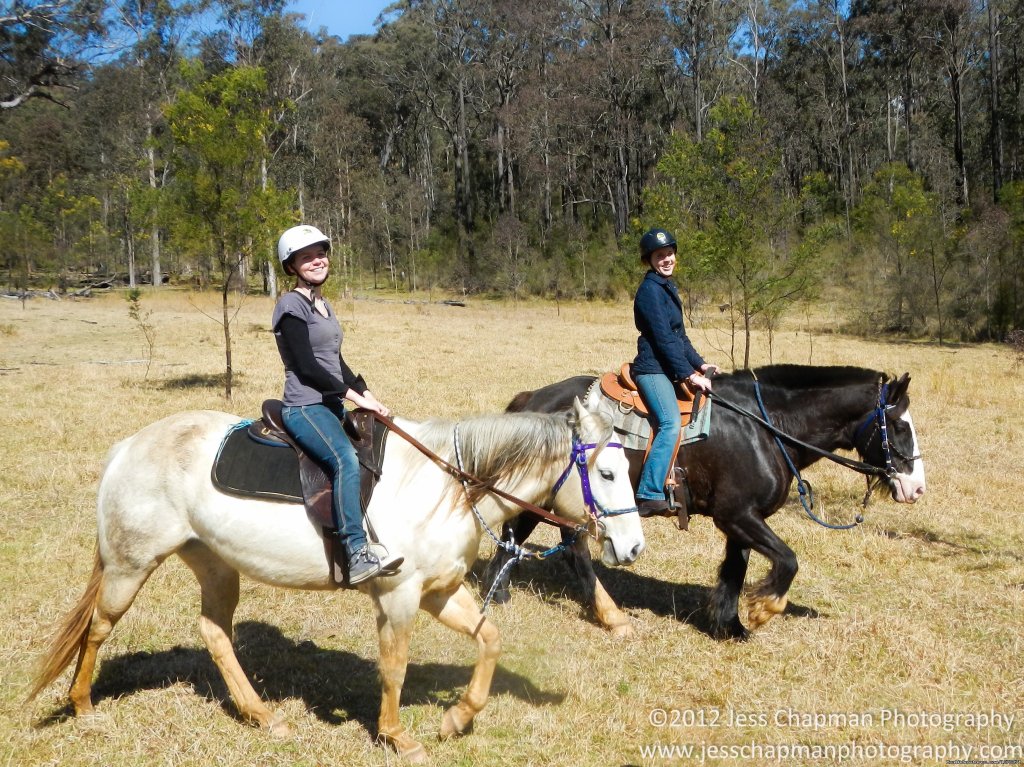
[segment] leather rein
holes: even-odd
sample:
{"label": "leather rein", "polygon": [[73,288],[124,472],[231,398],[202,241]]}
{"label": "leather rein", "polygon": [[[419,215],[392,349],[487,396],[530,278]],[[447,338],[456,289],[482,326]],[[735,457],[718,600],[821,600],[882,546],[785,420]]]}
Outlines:
{"label": "leather rein", "polygon": [[[519,498],[501,489],[437,455],[417,439],[399,426],[390,418],[374,412],[373,417],[410,444],[445,472],[464,484],[478,487],[513,504],[523,510],[537,516],[540,520],[557,527],[576,532],[582,530],[581,526],[560,517],[537,505]],[[603,517],[635,512],[637,507],[614,510],[607,510],[594,498],[590,487],[586,456],[586,451],[598,447],[592,443],[582,443],[574,432],[572,451],[569,464],[558,480],[550,495],[552,500],[568,476],[572,468],[576,466],[580,474],[585,504],[591,517],[599,522]],[[608,442],[606,447],[622,447],[619,443]],[[456,451],[458,455],[457,429],[456,425]]]}
{"label": "leather rein", "polygon": [[865,475],[868,483],[862,506],[866,509],[874,487],[883,480],[890,480],[897,474],[892,458],[893,452],[902,459],[912,462],[922,456],[904,456],[889,440],[885,412],[895,406],[887,404],[888,384],[880,380],[876,404],[870,413],[854,432],[855,441],[872,423],[880,431],[881,445],[886,466],[882,468],[866,462],[848,458],[812,445],[782,431],[773,425],[762,399],[758,380],[752,371],[755,395],[763,418],[713,392],[708,392],[708,396],[716,400],[725,407],[758,423],[770,432],[783,455],[790,470],[796,479],[801,504],[809,518],[828,529],[847,530],[863,522],[863,514],[857,514],[852,524],[830,524],[817,517],[812,510],[814,503],[814,493],[810,483],[802,478],[799,471],[783,448],[783,440]]}
{"label": "leather rein", "polygon": [[885,421],[884,410],[887,406],[880,405],[875,408],[858,430],[857,434],[864,427],[878,420],[883,424],[883,447],[887,460],[887,465],[884,469],[866,462],[842,456],[815,446],[797,438],[775,427],[771,422],[714,392],[708,392],[707,396],[729,409],[760,424],[774,436],[786,442],[814,453],[847,468],[868,476],[883,478],[889,478],[896,472],[891,461],[888,436],[884,426]]}

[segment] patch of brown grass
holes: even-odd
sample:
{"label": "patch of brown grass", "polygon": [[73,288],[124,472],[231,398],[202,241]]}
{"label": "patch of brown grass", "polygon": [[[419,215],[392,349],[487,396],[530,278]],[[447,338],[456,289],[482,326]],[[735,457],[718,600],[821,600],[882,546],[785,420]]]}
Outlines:
{"label": "patch of brown grass", "polygon": [[[803,319],[774,339],[774,360],[819,364],[860,364],[913,375],[912,408],[927,463],[929,487],[925,500],[909,508],[876,498],[862,527],[841,534],[813,525],[792,502],[771,523],[801,559],[789,610],[744,644],[717,643],[701,632],[697,612],[714,581],[723,537],[702,517],[682,534],[661,518],[647,522],[648,550],[632,570],[600,572],[635,624],[636,639],[617,642],[590,621],[561,562],[526,563],[517,577],[512,604],[490,608],[505,641],[490,703],[466,739],[434,743],[441,713],[467,683],[476,648],[422,614],[418,620],[401,719],[424,739],[437,764],[687,764],[698,759],[644,757],[641,749],[654,743],[748,748],[743,758],[708,759],[709,763],[775,764],[764,749],[779,744],[832,749],[862,747],[846,764],[888,764],[898,759],[872,758],[862,748],[876,744],[910,747],[1021,745],[1024,696],[1020,618],[1024,602],[1024,524],[1020,510],[1024,387],[1011,350],[998,344],[941,349],[927,344],[868,342],[820,332]],[[43,640],[83,589],[93,560],[95,490],[108,446],[167,413],[205,407],[254,416],[263,398],[280,395],[281,368],[269,329],[270,303],[266,298],[247,298],[235,323],[235,399],[228,405],[222,399],[222,329],[195,308],[219,316],[218,296],[143,293],[155,332],[152,367],[145,378],[147,346],[119,294],[84,301],[0,303],[0,400],[6,417],[0,496],[5,526],[0,586],[5,601],[0,646],[4,683],[0,701],[0,764],[245,765],[391,764],[396,757],[372,744],[379,699],[373,610],[362,595],[287,592],[244,582],[236,633],[240,659],[263,696],[287,715],[295,735],[280,742],[240,723],[197,633],[198,589],[189,571],[175,559],[158,570],[102,650],[95,689],[98,716],[87,721],[68,719],[64,707],[67,676],[27,709],[23,703]],[[395,412],[413,418],[500,410],[514,393],[579,373],[609,370],[633,355],[634,339],[629,305],[470,302],[468,307],[338,300],[346,331],[345,356]],[[863,488],[859,476],[821,464],[807,473],[834,518],[853,516]],[[1010,729],[883,720],[885,710],[917,715],[992,712],[1016,717]],[[724,329],[708,326],[691,332],[708,358],[726,364]],[[766,341],[759,337],[754,362],[767,362]],[[763,575],[765,564],[755,555],[750,578]],[[827,726],[799,719],[834,715]],[[554,543],[554,533],[544,530],[536,543]],[[913,758],[910,763],[941,763],[944,758]],[[661,708],[674,726],[657,726]],[[797,757],[792,763],[837,763]]]}

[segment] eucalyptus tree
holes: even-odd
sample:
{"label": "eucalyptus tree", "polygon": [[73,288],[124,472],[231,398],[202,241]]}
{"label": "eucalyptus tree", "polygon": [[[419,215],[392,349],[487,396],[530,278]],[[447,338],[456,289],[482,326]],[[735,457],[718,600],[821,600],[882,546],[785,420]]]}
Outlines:
{"label": "eucalyptus tree", "polygon": [[429,32],[432,45],[427,55],[415,62],[415,80],[419,97],[447,139],[453,166],[453,217],[457,234],[458,270],[463,288],[477,288],[478,273],[475,237],[477,197],[471,157],[480,144],[480,122],[484,120],[482,72],[478,33],[479,4],[484,0],[409,0],[401,20],[408,24],[418,25]]}
{"label": "eucalyptus tree", "polygon": [[785,309],[814,288],[818,276],[815,268],[816,248],[805,248],[794,238],[795,204],[780,194],[780,156],[759,115],[744,98],[723,99],[709,112],[709,125],[702,142],[676,133],[658,164],[658,182],[645,189],[645,217],[675,230],[681,251],[693,256],[680,265],[687,284],[707,286],[726,296],[734,330],[730,355],[735,362],[735,333],[738,324],[743,333],[743,367],[749,367],[753,324],[756,319],[775,321]]}
{"label": "eucalyptus tree", "polygon": [[814,0],[795,10],[782,44],[779,61],[770,74],[775,98],[762,109],[770,119],[783,151],[790,190],[801,189],[809,177],[820,172],[833,181],[835,198],[845,216],[847,233],[850,229],[850,213],[858,198],[860,162],[858,122],[870,122],[856,104],[866,101],[859,69],[860,51],[842,0]]}
{"label": "eucalyptus tree", "polygon": [[673,73],[686,84],[690,94],[689,121],[697,142],[703,141],[704,123],[708,111],[722,93],[725,83],[725,70],[728,58],[729,42],[736,32],[739,18],[738,5],[722,3],[717,0],[669,0],[665,5],[674,53],[671,59]]}
{"label": "eucalyptus tree", "polygon": [[495,0],[490,0],[480,5],[480,32],[481,64],[486,73],[484,97],[486,106],[493,116],[494,180],[497,211],[516,216],[516,188],[517,184],[515,154],[511,133],[513,129],[514,115],[518,108],[517,98],[530,63],[531,48],[536,39],[534,28],[538,18],[530,4],[511,4]]}
{"label": "eucalyptus tree", "polygon": [[923,11],[931,23],[925,31],[926,40],[932,47],[948,88],[952,130],[951,142],[956,174],[956,202],[961,208],[970,205],[970,187],[965,136],[970,112],[978,112],[971,105],[972,85],[982,56],[980,13],[976,0],[928,0]]}
{"label": "eucalyptus tree", "polygon": [[938,213],[938,196],[927,190],[922,176],[900,162],[880,167],[864,190],[864,196],[854,213],[858,238],[867,251],[867,263],[861,278],[867,283],[865,293],[870,296],[869,321],[871,326],[889,332],[910,333],[924,317],[922,309],[922,289],[927,285],[924,261],[931,240],[942,231]]}
{"label": "eucalyptus tree", "polygon": [[230,400],[232,391],[231,314],[229,296],[242,264],[257,248],[269,253],[275,236],[292,217],[290,196],[264,184],[261,171],[270,117],[265,105],[266,83],[261,68],[238,66],[209,77],[198,63],[189,64],[184,71],[186,86],[164,110],[176,148],[172,159],[174,180],[166,189],[173,235],[179,246],[205,257],[204,264],[216,266],[221,280],[222,316],[220,320],[225,338],[225,397]]}
{"label": "eucalyptus tree", "polygon": [[570,12],[579,20],[574,41],[576,47],[570,60],[573,68],[573,90],[577,103],[591,119],[576,132],[591,163],[590,199],[608,206],[617,236],[622,236],[627,230],[631,216],[638,207],[645,173],[654,165],[660,144],[660,89],[656,73],[660,65],[672,56],[662,9],[650,0],[570,0]]}
{"label": "eucalyptus tree", "polygon": [[[161,258],[162,233],[158,208],[159,191],[167,181],[168,166],[165,158],[158,156],[160,145],[156,134],[164,128],[162,110],[170,101],[190,23],[203,9],[204,3],[185,0],[114,0],[111,11],[130,44],[120,59],[123,66],[134,71],[137,81],[137,103],[132,106],[132,112],[124,115],[125,122],[136,126],[134,135],[125,137],[125,144],[142,158],[140,170],[144,178],[143,184],[138,184],[133,173],[126,175],[126,204],[133,203],[140,231],[147,233],[150,249],[151,283],[155,288],[162,285],[164,271]],[[134,253],[134,228],[125,231],[129,251]],[[134,259],[130,259],[130,285],[135,286]]]}
{"label": "eucalyptus tree", "polygon": [[778,58],[781,41],[785,38],[790,20],[790,0],[743,0],[738,3],[741,15],[737,29],[733,38],[738,49],[731,60],[742,74],[740,80],[745,85],[748,99],[756,109],[761,106],[764,86],[770,66]]}
{"label": "eucalyptus tree", "polygon": [[13,109],[34,98],[49,100],[65,106],[65,92],[75,89],[85,68],[87,58],[104,32],[105,0],[48,0],[44,2],[31,2],[27,0],[15,0],[0,9],[0,109]]}

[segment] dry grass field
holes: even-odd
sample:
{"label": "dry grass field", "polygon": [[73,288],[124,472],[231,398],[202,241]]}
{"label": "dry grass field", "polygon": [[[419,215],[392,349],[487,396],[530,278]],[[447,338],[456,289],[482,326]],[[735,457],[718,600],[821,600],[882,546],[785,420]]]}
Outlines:
{"label": "dry grass field", "polygon": [[[771,522],[801,560],[788,611],[741,644],[714,642],[694,618],[715,579],[724,539],[703,517],[682,534],[666,518],[645,521],[648,549],[631,570],[598,572],[634,621],[636,638],[618,642],[592,623],[560,561],[526,563],[516,577],[512,603],[489,608],[505,642],[490,703],[467,738],[436,742],[441,714],[467,684],[476,649],[423,614],[417,624],[401,715],[439,765],[943,764],[956,759],[1024,759],[1024,516],[1020,509],[1024,486],[1024,373],[1007,347],[954,347],[849,339],[829,332],[841,318],[826,307],[815,318],[797,317],[773,339],[774,362],[863,365],[913,376],[911,408],[926,457],[929,493],[913,507],[876,497],[862,526],[844,533],[814,525],[792,501]],[[141,307],[155,333],[152,354],[121,293],[80,300],[0,301],[0,408],[3,414],[0,502],[3,515],[0,644],[0,765],[386,765],[398,758],[373,743],[379,698],[372,605],[359,593],[291,593],[245,581],[235,630],[239,658],[265,700],[288,717],[294,735],[279,741],[239,721],[198,633],[199,589],[185,565],[173,559],[158,570],[102,650],[94,690],[97,716],[76,721],[65,708],[68,674],[29,706],[24,701],[39,655],[55,623],[77,601],[92,568],[97,483],[109,445],[171,412],[209,407],[254,417],[263,398],[280,395],[281,366],[269,330],[270,300],[249,297],[235,320],[233,402],[222,399],[222,329],[202,313],[219,315],[218,296],[143,293]],[[629,305],[470,302],[465,308],[395,301],[334,301],[346,329],[346,357],[397,414],[415,419],[501,410],[514,393],[574,374],[607,370],[633,355],[634,339]],[[819,464],[806,473],[836,519],[853,518],[864,480],[845,469]],[[709,323],[690,332],[705,356],[728,367],[726,334]],[[766,339],[758,336],[753,362],[769,362]],[[764,574],[764,561],[754,556],[750,578]],[[536,543],[556,540],[546,529]]]}

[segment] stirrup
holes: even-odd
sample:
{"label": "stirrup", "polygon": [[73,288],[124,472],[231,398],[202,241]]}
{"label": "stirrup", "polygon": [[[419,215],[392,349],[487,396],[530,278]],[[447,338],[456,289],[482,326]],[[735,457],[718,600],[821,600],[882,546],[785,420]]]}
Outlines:
{"label": "stirrup", "polygon": [[380,563],[381,570],[377,577],[395,575],[400,572],[400,568],[404,561],[404,557],[400,556],[392,556],[386,547],[382,543],[373,542],[368,544],[371,552],[376,555]]}

